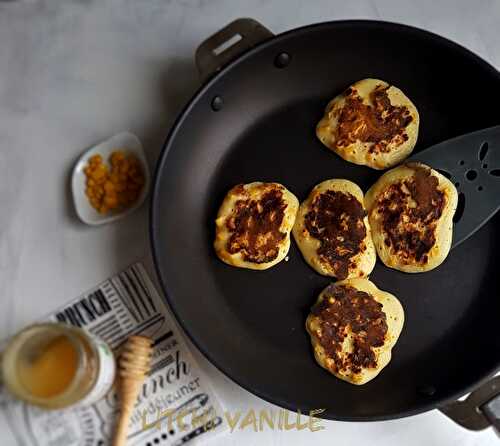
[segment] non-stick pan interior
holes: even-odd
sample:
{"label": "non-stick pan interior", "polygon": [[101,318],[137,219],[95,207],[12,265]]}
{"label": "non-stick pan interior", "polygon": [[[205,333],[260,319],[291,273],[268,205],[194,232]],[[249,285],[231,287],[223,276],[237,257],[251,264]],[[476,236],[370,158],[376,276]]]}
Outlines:
{"label": "non-stick pan interior", "polygon": [[[391,270],[378,263],[371,277],[377,286],[396,295],[405,307],[406,323],[390,364],[375,380],[363,386],[354,386],[338,380],[315,364],[304,324],[308,310],[329,279],[319,275],[307,266],[293,242],[288,261],[262,273],[230,267],[218,260],[212,248],[215,214],[227,190],[236,184],[257,181],[276,181],[285,185],[302,200],[314,185],[328,178],[345,178],[357,182],[365,192],[381,173],[347,163],[323,147],[315,138],[314,129],[328,100],[355,81],[367,77],[381,78],[401,88],[418,107],[421,121],[417,151],[459,134],[498,124],[498,105],[500,101],[500,76],[493,68],[462,48],[428,33],[397,25],[360,21],[323,24],[287,33],[252,51],[221,73],[194,98],[172,132],[159,164],[152,208],[152,239],[157,269],[170,304],[186,331],[211,361],[235,381],[265,399],[293,409],[326,408],[325,417],[350,420],[393,418],[426,410],[467,390],[496,369],[500,362],[500,337],[498,333],[500,276],[496,271],[500,253],[499,218],[494,218],[487,226],[452,252],[444,264],[432,272],[410,275]],[[279,69],[273,62],[282,51],[292,56],[289,65]],[[223,98],[223,108],[215,112],[210,106],[215,96]]]}

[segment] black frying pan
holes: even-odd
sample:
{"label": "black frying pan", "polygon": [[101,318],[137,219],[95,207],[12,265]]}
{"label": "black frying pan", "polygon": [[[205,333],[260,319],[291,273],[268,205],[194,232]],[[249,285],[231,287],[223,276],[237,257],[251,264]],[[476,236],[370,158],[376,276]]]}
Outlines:
{"label": "black frying pan", "polygon": [[[303,323],[310,307],[329,280],[308,268],[295,244],[291,246],[290,260],[262,273],[230,267],[218,260],[212,247],[215,215],[224,195],[234,185],[258,180],[280,182],[303,200],[314,185],[328,178],[345,178],[354,181],[366,191],[381,173],[348,163],[324,148],[315,136],[314,129],[328,100],[359,79],[370,77],[383,79],[401,88],[416,105],[421,115],[420,134],[416,152],[451,137],[498,124],[500,97],[500,74],[491,66],[467,50],[439,36],[410,27],[382,22],[362,21],[331,22],[297,29],[275,37],[257,22],[244,18],[233,23],[202,44],[196,56],[202,78],[209,79],[198,91],[178,119],[166,143],[157,167],[151,214],[152,245],[158,274],[171,308],[198,348],[223,372],[245,388],[263,398],[284,407],[303,410],[326,408],[325,418],[344,420],[379,420],[407,416],[446,405],[489,378],[500,367],[500,274],[496,271],[500,255],[499,219],[498,215],[473,236],[452,251],[444,264],[429,273],[410,275],[391,270],[378,263],[371,277],[376,285],[396,295],[405,307],[406,323],[390,364],[377,378],[360,388],[336,379],[316,364]],[[450,405],[444,410],[456,419],[470,416],[468,427],[477,428],[489,424],[484,416],[468,406],[481,405],[494,395],[488,384],[467,403]],[[242,40],[217,56],[212,50],[235,34],[241,34]]]}

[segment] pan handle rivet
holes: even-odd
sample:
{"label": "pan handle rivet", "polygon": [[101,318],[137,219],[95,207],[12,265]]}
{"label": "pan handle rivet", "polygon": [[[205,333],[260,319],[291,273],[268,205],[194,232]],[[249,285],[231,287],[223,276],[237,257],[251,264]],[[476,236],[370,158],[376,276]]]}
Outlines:
{"label": "pan handle rivet", "polygon": [[425,396],[431,396],[435,394],[436,390],[436,389],[434,386],[430,385],[422,385],[417,388],[418,393]]}
{"label": "pan handle rivet", "polygon": [[291,57],[288,53],[284,52],[283,52],[279,54],[278,54],[275,59],[274,64],[277,68],[284,68],[289,65],[290,61],[291,61]]}
{"label": "pan handle rivet", "polygon": [[215,111],[220,111],[223,107],[224,103],[222,98],[220,96],[216,96],[212,99],[211,106],[212,110]]}

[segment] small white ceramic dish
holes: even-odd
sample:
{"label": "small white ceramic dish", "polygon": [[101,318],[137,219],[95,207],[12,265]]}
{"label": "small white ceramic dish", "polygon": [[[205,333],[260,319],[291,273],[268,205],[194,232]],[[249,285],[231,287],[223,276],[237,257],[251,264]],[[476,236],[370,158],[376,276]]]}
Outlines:
{"label": "small white ceramic dish", "polygon": [[[149,191],[151,179],[147,162],[141,142],[134,134],[127,132],[122,132],[91,148],[82,155],[74,167],[72,175],[72,191],[76,211],[80,219],[85,223],[91,225],[98,225],[108,223],[124,217],[139,208],[144,202]],[[134,154],[141,162],[145,180],[144,186],[138,199],[134,205],[122,211],[100,214],[91,206],[85,193],[86,185],[86,177],[84,170],[90,157],[97,154],[101,155],[104,163],[109,164],[109,158],[112,152],[120,150],[127,154]]]}

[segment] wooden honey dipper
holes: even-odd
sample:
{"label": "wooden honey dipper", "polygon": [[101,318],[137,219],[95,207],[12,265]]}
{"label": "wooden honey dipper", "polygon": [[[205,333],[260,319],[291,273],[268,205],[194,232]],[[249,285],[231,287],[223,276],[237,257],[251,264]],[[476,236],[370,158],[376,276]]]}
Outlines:
{"label": "wooden honey dipper", "polygon": [[114,437],[113,446],[124,446],[126,443],[129,421],[136,402],[141,387],[150,369],[151,356],[153,351],[152,344],[152,340],[143,336],[130,336],[126,342],[118,363],[119,367],[119,394],[121,401],[121,411]]}

